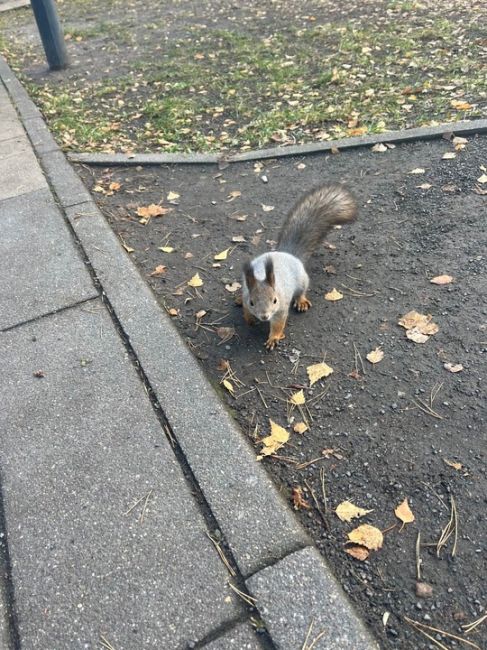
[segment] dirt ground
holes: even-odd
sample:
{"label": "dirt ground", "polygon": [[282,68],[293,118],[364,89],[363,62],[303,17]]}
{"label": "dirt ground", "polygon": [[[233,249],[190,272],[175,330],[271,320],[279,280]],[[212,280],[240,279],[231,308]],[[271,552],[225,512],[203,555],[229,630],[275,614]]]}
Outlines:
{"label": "dirt ground", "polygon": [[[273,456],[262,461],[281,492],[291,501],[293,489],[299,487],[308,506],[297,509],[299,517],[384,649],[411,649],[439,647],[411,627],[404,617],[453,633],[486,648],[487,623],[465,638],[462,625],[478,619],[485,611],[487,592],[485,580],[486,442],[487,407],[482,386],[487,361],[487,272],[486,185],[476,181],[485,174],[487,136],[472,137],[460,152],[447,139],[398,146],[383,153],[361,150],[225,166],[173,166],[105,169],[78,167],[100,206],[163,305],[175,315],[173,321],[259,453],[259,440],[269,433],[269,418],[291,431],[290,441]],[[309,262],[311,311],[290,316],[286,339],[270,354],[263,349],[268,326],[246,327],[233,293],[244,260],[268,250],[274,243],[285,213],[301,192],[324,180],[344,180],[357,195],[361,213],[355,225],[331,232],[328,243]],[[343,552],[348,532],[363,522],[384,530],[384,546],[362,563]],[[411,310],[432,315],[440,330],[423,345],[409,340],[397,320]],[[340,521],[333,510],[345,499],[373,512],[349,523]],[[432,586],[432,596],[424,599],[416,596],[417,532],[421,532],[421,580]],[[437,556],[437,541],[449,521],[452,501],[458,516],[456,552],[453,533]],[[310,388],[305,367],[325,360],[334,372]],[[136,209],[154,203],[172,210],[141,224]],[[407,497],[416,520],[402,528],[393,510]],[[223,387],[222,358],[231,364],[234,396]],[[307,405],[292,411],[287,399],[302,387]],[[385,355],[375,366],[365,356],[380,345]],[[453,277],[453,282],[440,287],[429,280],[444,273]],[[304,434],[293,433],[293,425],[304,417],[310,425]],[[330,303],[323,295],[336,287],[344,298]],[[449,648],[460,646],[454,641],[423,628]],[[196,289],[186,284],[197,272],[204,283]],[[444,363],[461,364],[464,368],[455,374],[445,369]],[[230,248],[226,260],[215,261],[213,256]],[[168,193],[180,194],[173,205],[167,201]],[[455,159],[441,159],[446,152],[456,152]]]}

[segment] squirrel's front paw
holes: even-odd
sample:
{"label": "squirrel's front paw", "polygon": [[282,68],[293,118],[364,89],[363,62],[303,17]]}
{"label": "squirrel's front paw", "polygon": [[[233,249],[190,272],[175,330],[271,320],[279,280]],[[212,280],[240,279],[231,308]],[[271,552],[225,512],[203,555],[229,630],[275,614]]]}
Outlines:
{"label": "squirrel's front paw", "polygon": [[294,305],[294,307],[298,310],[296,311],[302,312],[307,311],[312,305],[311,301],[305,296],[300,296],[295,300]]}
{"label": "squirrel's front paw", "polygon": [[279,341],[285,338],[285,335],[286,334],[282,333],[278,335],[270,336],[267,340],[265,346],[268,350],[272,350],[275,348]]}

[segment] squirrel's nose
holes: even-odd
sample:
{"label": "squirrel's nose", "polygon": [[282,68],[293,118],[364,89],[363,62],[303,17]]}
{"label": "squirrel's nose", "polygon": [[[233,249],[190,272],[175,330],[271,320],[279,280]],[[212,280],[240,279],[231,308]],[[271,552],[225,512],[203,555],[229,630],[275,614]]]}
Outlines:
{"label": "squirrel's nose", "polygon": [[268,321],[270,318],[269,314],[264,314],[262,315],[261,316],[261,320],[264,321]]}

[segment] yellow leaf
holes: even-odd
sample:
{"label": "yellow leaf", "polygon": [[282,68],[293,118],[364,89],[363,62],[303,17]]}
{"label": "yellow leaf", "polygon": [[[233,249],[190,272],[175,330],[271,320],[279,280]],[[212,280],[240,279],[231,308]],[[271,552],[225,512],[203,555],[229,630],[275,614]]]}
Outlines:
{"label": "yellow leaf", "polygon": [[478,183],[483,184],[487,183],[487,174],[482,174],[477,180]]}
{"label": "yellow leaf", "polygon": [[382,547],[383,541],[383,533],[377,528],[367,524],[363,524],[347,534],[350,541],[365,547],[370,550],[378,550]]}
{"label": "yellow leaf", "polygon": [[200,278],[199,273],[196,273],[188,282],[187,284],[192,287],[199,287],[203,285],[203,280]]}
{"label": "yellow leaf", "polygon": [[303,422],[299,422],[294,425],[293,430],[297,433],[302,434],[306,431],[308,430],[308,426]]}
{"label": "yellow leaf", "polygon": [[174,250],[174,248],[170,246],[166,246],[157,248],[163,252],[168,253],[172,253]]}
{"label": "yellow leaf", "polygon": [[265,212],[269,212],[274,210],[275,208],[275,206],[268,205],[262,204],[261,203],[262,209]]}
{"label": "yellow leaf", "polygon": [[333,288],[333,290],[325,294],[325,300],[330,301],[337,301],[342,299],[343,298],[343,294],[339,292],[336,288]]}
{"label": "yellow leaf", "polygon": [[445,152],[442,157],[442,159],[446,159],[447,160],[456,158],[456,153],[452,152]]}
{"label": "yellow leaf", "polygon": [[270,435],[262,439],[261,442],[263,446],[261,453],[257,458],[259,461],[262,457],[275,454],[288,440],[290,435],[288,431],[270,419],[271,431]]}
{"label": "yellow leaf", "polygon": [[176,200],[180,198],[180,196],[178,193],[170,191],[167,196],[167,201],[172,203],[173,202],[178,201]]}
{"label": "yellow leaf", "polygon": [[420,331],[418,327],[414,327],[406,331],[406,337],[416,343],[422,344],[428,341],[430,337],[424,334]]}
{"label": "yellow leaf", "polygon": [[367,127],[363,126],[365,127],[359,127],[348,129],[347,133],[351,136],[359,136],[364,135],[368,131]]}
{"label": "yellow leaf", "polygon": [[214,256],[214,260],[220,261],[225,260],[227,259],[229,250],[231,250],[228,248],[219,253]]}
{"label": "yellow leaf", "polygon": [[421,168],[416,168],[407,173],[411,174],[420,175],[418,174],[423,174],[425,173],[425,169]]}
{"label": "yellow leaf", "polygon": [[178,309],[174,308],[170,308],[168,311],[169,315],[172,317],[176,317],[180,314],[179,313]]}
{"label": "yellow leaf", "polygon": [[435,277],[430,280],[430,282],[437,285],[442,285],[452,283],[454,278],[452,276],[448,275],[441,275]]}
{"label": "yellow leaf", "polygon": [[135,249],[127,245],[126,243],[122,242],[122,244],[124,248],[127,252],[128,253],[132,253],[136,250]]}
{"label": "yellow leaf", "polygon": [[226,202],[231,202],[235,200],[237,198],[241,196],[241,192],[237,190],[233,190],[235,191],[231,191],[227,197]]}
{"label": "yellow leaf", "polygon": [[340,520],[348,522],[354,518],[363,516],[373,511],[374,510],[367,510],[359,507],[348,501],[342,501],[337,507],[335,511]]}
{"label": "yellow leaf", "polygon": [[233,396],[234,392],[234,388],[230,381],[226,380],[223,380],[222,382],[223,386],[228,390],[226,391],[230,392]]}
{"label": "yellow leaf", "polygon": [[310,386],[311,386],[322,378],[329,376],[333,371],[333,370],[328,364],[324,363],[318,363],[307,367],[307,372],[310,382]]}
{"label": "yellow leaf", "polygon": [[438,332],[440,327],[432,322],[432,315],[424,315],[412,310],[398,320],[398,324],[408,330],[415,328],[422,334],[430,336]]}
{"label": "yellow leaf", "polygon": [[367,361],[368,359],[370,363],[375,364],[379,362],[383,359],[384,355],[384,353],[381,348],[380,346],[366,355]]}
{"label": "yellow leaf", "polygon": [[154,217],[161,216],[165,214],[169,211],[169,208],[165,208],[159,205],[155,204],[151,204],[147,206],[142,206],[137,209],[137,215],[144,218]]}
{"label": "yellow leaf", "polygon": [[456,110],[460,110],[458,111],[464,110],[468,110],[474,107],[469,103],[464,101],[458,100],[451,100],[450,105]]}
{"label": "yellow leaf", "polygon": [[195,315],[196,319],[198,319],[198,320],[204,317],[207,313],[207,311],[205,310],[199,310]]}
{"label": "yellow leaf", "polygon": [[364,561],[368,558],[370,553],[368,549],[362,546],[356,545],[352,545],[354,546],[349,546],[344,549],[347,554],[360,561]]}
{"label": "yellow leaf", "polygon": [[293,394],[290,399],[290,402],[295,405],[301,405],[305,403],[305,398],[303,390],[299,390],[299,391]]}
{"label": "yellow leaf", "polygon": [[416,519],[410,508],[406,497],[404,500],[394,511],[397,518],[401,520],[404,524],[411,523]]}

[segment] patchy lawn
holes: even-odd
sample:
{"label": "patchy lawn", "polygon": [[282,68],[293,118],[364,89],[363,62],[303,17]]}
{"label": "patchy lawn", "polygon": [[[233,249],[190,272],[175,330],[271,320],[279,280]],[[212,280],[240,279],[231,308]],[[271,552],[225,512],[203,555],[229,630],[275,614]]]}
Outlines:
{"label": "patchy lawn", "polygon": [[72,64],[67,71],[47,74],[45,60],[30,8],[0,14],[0,43],[2,52],[29,89],[63,148],[86,151],[218,151],[247,149],[278,143],[300,143],[485,116],[487,97],[485,69],[487,62],[487,7],[483,1],[448,0],[348,2],[281,0],[268,5],[252,0],[239,7],[223,0],[145,3],[140,0],[112,0],[102,3],[91,0],[64,0],[59,5]]}

